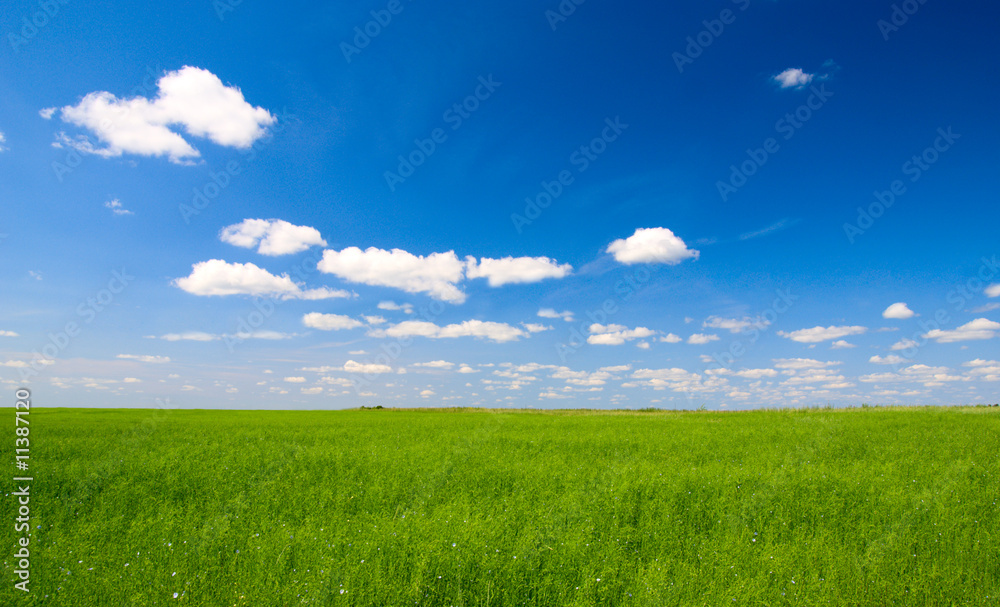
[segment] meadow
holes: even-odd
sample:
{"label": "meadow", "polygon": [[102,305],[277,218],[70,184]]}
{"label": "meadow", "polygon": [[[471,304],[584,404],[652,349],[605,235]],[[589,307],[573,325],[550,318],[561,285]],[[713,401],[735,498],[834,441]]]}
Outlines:
{"label": "meadow", "polygon": [[749,605],[1000,605],[1000,473],[1000,409],[927,407],[711,412],[627,412],[474,410],[359,410],[327,412],[35,409],[32,416],[32,593],[13,590],[16,504],[9,488],[0,506],[5,583],[0,590],[0,605],[117,606],[175,605],[218,606],[342,605],[346,606]]}

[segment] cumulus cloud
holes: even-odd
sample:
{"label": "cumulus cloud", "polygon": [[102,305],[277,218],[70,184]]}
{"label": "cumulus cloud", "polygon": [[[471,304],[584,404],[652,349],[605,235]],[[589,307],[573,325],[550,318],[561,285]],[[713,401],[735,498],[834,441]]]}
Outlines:
{"label": "cumulus cloud", "polygon": [[488,279],[488,284],[492,287],[499,287],[507,284],[526,283],[534,283],[551,278],[558,279],[567,276],[572,270],[572,266],[568,264],[559,264],[554,260],[547,257],[521,257],[515,258],[509,256],[501,259],[481,258],[478,262],[472,257],[466,257],[466,276],[471,279],[484,277]]}
{"label": "cumulus cloud", "polygon": [[360,363],[349,359],[344,365],[342,369],[343,371],[351,373],[367,375],[372,374],[381,374],[390,373],[393,371],[391,367],[383,364],[369,363]]}
{"label": "cumulus cloud", "polygon": [[133,215],[133,212],[125,209],[119,199],[114,199],[109,201],[105,202],[104,206],[112,210],[113,214],[121,216],[122,215]]}
{"label": "cumulus cloud", "polygon": [[882,316],[887,319],[908,319],[914,317],[916,314],[908,308],[907,304],[903,302],[899,302],[891,305],[883,311]]}
{"label": "cumulus cloud", "polygon": [[539,317],[553,319],[561,319],[567,322],[572,322],[574,319],[574,314],[569,311],[558,312],[551,308],[541,308],[537,314]]}
{"label": "cumulus cloud", "polygon": [[306,250],[312,246],[326,246],[327,242],[321,236],[319,231],[310,226],[297,226],[283,220],[273,219],[246,219],[240,223],[228,226],[221,230],[219,236],[221,241],[243,248],[257,248],[257,252],[264,255],[275,256],[298,253]]}
{"label": "cumulus cloud", "polygon": [[256,330],[258,331],[240,332],[233,334],[214,334],[196,331],[192,331],[181,333],[174,333],[162,335],[160,339],[167,341],[195,341],[204,342],[228,339],[240,340],[253,339],[278,340],[291,338],[297,336],[294,334],[289,334],[275,331],[265,330]]}
{"label": "cumulus cloud", "polygon": [[553,327],[546,325],[538,323],[522,323],[522,326],[530,333],[537,333],[546,331],[554,329]]}
{"label": "cumulus cloud", "polygon": [[642,263],[662,263],[672,265],[678,264],[686,259],[696,259],[701,255],[699,251],[688,248],[684,241],[667,228],[659,227],[655,228],[638,228],[630,238],[614,240],[606,249],[619,263],[628,265]]}
{"label": "cumulus cloud", "polygon": [[913,382],[922,384],[926,387],[942,386],[945,382],[968,381],[968,377],[954,375],[948,367],[933,367],[921,364],[917,364],[903,369],[897,373],[881,373],[862,376],[858,378],[860,382],[872,383]]}
{"label": "cumulus cloud", "polygon": [[304,325],[311,328],[327,331],[351,329],[364,326],[364,323],[348,316],[335,314],[326,314],[314,312],[304,315],[302,320]]}
{"label": "cumulus cloud", "polygon": [[746,317],[739,319],[732,319],[715,316],[709,316],[703,323],[703,328],[711,328],[727,330],[733,333],[738,333],[751,327],[764,328],[768,326],[768,322],[761,318],[753,319]]}
{"label": "cumulus cloud", "polygon": [[392,301],[382,301],[377,305],[378,309],[392,311],[402,311],[407,314],[413,314],[413,305],[408,303],[402,304],[397,304]]}
{"label": "cumulus cloud", "polygon": [[161,364],[171,362],[170,358],[166,356],[120,354],[115,357],[119,359],[134,360],[141,362]]}
{"label": "cumulus cloud", "polygon": [[644,327],[638,327],[629,330],[626,326],[614,324],[604,325],[597,323],[593,323],[589,328],[590,336],[588,336],[587,343],[595,345],[621,345],[628,341],[645,338],[653,336],[656,332]]}
{"label": "cumulus cloud", "polygon": [[668,333],[667,335],[659,338],[659,341],[667,343],[678,343],[684,340],[678,335],[672,333]]}
{"label": "cumulus cloud", "polygon": [[76,106],[65,106],[58,110],[43,109],[42,117],[50,117],[58,111],[63,121],[89,131],[97,140],[96,144],[87,134],[72,138],[60,132],[57,145],[65,145],[84,153],[115,158],[127,153],[144,156],[167,156],[172,163],[189,163],[201,154],[183,136],[169,127],[179,127],[190,136],[206,138],[221,146],[246,149],[265,134],[267,127],[275,123],[277,118],[266,110],[247,103],[239,88],[225,85],[217,76],[207,70],[186,66],[179,70],[167,73],[158,80],[158,96],[152,100],[141,96],[122,100],[111,93],[103,91],[88,93]]}
{"label": "cumulus cloud", "polygon": [[801,68],[789,68],[772,77],[772,80],[778,84],[780,88],[784,89],[791,88],[802,88],[812,82],[816,74],[805,73]]}
{"label": "cumulus cloud", "polygon": [[812,328],[796,330],[791,332],[779,331],[779,335],[800,343],[818,343],[823,341],[832,340],[847,336],[865,334],[868,328],[860,326],[834,326],[826,327],[818,326]]}
{"label": "cumulus cloud", "polygon": [[0,337],[17,337],[20,335],[19,334],[13,331],[4,330],[0,330]]}
{"label": "cumulus cloud", "polygon": [[991,298],[1000,297],[1000,283],[995,283],[987,287],[984,292],[985,292],[986,296]]}
{"label": "cumulus cloud", "polygon": [[353,295],[347,291],[322,288],[305,290],[291,280],[287,274],[276,276],[252,263],[230,263],[217,259],[194,264],[190,276],[173,280],[174,285],[191,294],[202,296],[246,295],[255,296],[275,296],[284,299],[299,299],[312,300],[334,298],[348,298]]}
{"label": "cumulus cloud", "polygon": [[844,340],[836,340],[831,345],[831,349],[848,349],[856,347],[855,345],[848,342]]}
{"label": "cumulus cloud", "polygon": [[9,150],[3,145],[6,141],[4,133],[0,132],[0,152],[3,152]]}
{"label": "cumulus cloud", "polygon": [[719,341],[719,336],[712,334],[693,334],[688,338],[687,343],[695,345],[702,345],[707,344],[713,341]]}
{"label": "cumulus cloud", "polygon": [[775,368],[780,369],[792,370],[815,369],[820,369],[840,365],[840,361],[821,361],[813,359],[797,358],[789,359],[773,359]]}
{"label": "cumulus cloud", "polygon": [[436,299],[456,304],[465,302],[466,296],[456,285],[463,278],[464,265],[454,252],[434,253],[427,256],[418,256],[400,249],[384,250],[372,247],[363,251],[356,247],[349,247],[341,251],[326,250],[318,266],[320,271],[335,275],[350,282],[396,288],[409,293],[425,293]]}
{"label": "cumulus cloud", "polygon": [[373,330],[370,334],[375,337],[381,337],[385,336],[394,338],[417,337],[423,337],[434,339],[473,337],[489,340],[498,343],[517,341],[521,338],[530,336],[528,332],[513,326],[503,323],[475,320],[469,320],[461,323],[442,326],[426,321],[405,321],[384,329]]}
{"label": "cumulus cloud", "polygon": [[438,360],[436,361],[432,361],[420,363],[415,363],[411,366],[416,367],[438,369],[450,369],[455,366],[455,363],[450,362],[442,360]]}
{"label": "cumulus cloud", "polygon": [[919,343],[914,340],[908,338],[904,338],[896,343],[890,348],[892,351],[896,351],[910,349],[919,347]]}
{"label": "cumulus cloud", "polygon": [[890,355],[884,357],[877,355],[870,356],[869,362],[876,364],[889,365],[895,365],[907,362],[907,359],[899,356],[890,354]]}
{"label": "cumulus cloud", "polygon": [[989,320],[985,318],[979,318],[961,326],[954,330],[942,330],[938,329],[932,330],[922,336],[925,338],[935,340],[939,343],[949,343],[974,340],[985,340],[997,337],[1000,331],[1000,323]]}

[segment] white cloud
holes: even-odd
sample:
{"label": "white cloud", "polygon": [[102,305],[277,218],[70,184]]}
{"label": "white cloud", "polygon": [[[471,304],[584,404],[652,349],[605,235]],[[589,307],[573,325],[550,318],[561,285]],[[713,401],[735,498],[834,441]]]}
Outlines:
{"label": "white cloud", "polygon": [[779,84],[780,88],[784,89],[789,88],[801,88],[809,84],[814,79],[815,75],[804,72],[801,68],[789,68],[772,77],[773,81]]}
{"label": "white cloud", "polygon": [[378,325],[383,324],[387,322],[385,318],[381,316],[369,315],[363,315],[362,317],[367,324],[372,325]]}
{"label": "white cloud", "polygon": [[392,373],[392,368],[387,365],[371,363],[371,364],[360,363],[349,359],[344,365],[342,370],[346,372],[369,375],[367,374],[379,374]]}
{"label": "white cloud", "polygon": [[3,152],[8,150],[9,149],[2,145],[6,141],[4,133],[0,132],[0,152]]}
{"label": "white cloud", "polygon": [[553,327],[542,324],[536,323],[522,323],[522,326],[530,333],[537,333],[546,331],[553,330]]}
{"label": "white cloud", "polygon": [[858,378],[860,382],[871,383],[912,382],[920,383],[927,387],[940,386],[945,382],[968,381],[968,377],[959,376],[951,374],[951,369],[944,367],[932,367],[922,364],[918,364],[903,369],[898,373],[883,373],[866,375]]}
{"label": "white cloud", "polygon": [[304,325],[311,328],[327,331],[351,329],[364,326],[364,323],[348,316],[335,314],[326,314],[314,312],[304,315],[302,320]]}
{"label": "white cloud", "polygon": [[546,257],[521,257],[515,258],[509,256],[501,259],[481,258],[477,263],[474,257],[466,257],[466,276],[471,279],[484,277],[488,279],[488,283],[492,288],[510,284],[536,283],[549,278],[559,279],[567,276],[572,270],[572,266],[568,264],[559,265],[556,261]]}
{"label": "white cloud", "polygon": [[220,340],[228,338],[237,340],[256,339],[275,340],[288,339],[297,335],[265,330],[260,331],[242,332],[231,334],[212,334],[204,332],[192,331],[181,333],[175,333],[162,335],[160,339],[168,341],[197,341],[204,342]]}
{"label": "white cloud", "polygon": [[0,330],[0,337],[19,337],[19,334],[15,332],[11,331],[4,330]]}
{"label": "white cloud", "polygon": [[544,318],[555,319],[560,318],[567,322],[572,322],[574,319],[574,314],[569,311],[558,312],[551,308],[543,308],[538,311],[537,316]]}
{"label": "white cloud", "polygon": [[856,326],[834,326],[826,327],[819,326],[807,329],[802,329],[790,332],[778,331],[779,335],[800,343],[818,343],[823,341],[832,340],[847,336],[863,334],[868,331],[866,327]]}
{"label": "white cloud", "polygon": [[606,248],[606,252],[611,253],[617,262],[624,264],[651,263],[660,263],[675,265],[687,259],[697,259],[700,255],[699,251],[689,249],[684,242],[669,229],[660,227],[656,228],[638,228],[634,234],[626,239],[617,239]]}
{"label": "white cloud", "polygon": [[992,298],[996,297],[1000,297],[1000,283],[995,283],[987,287],[984,292],[985,292],[986,296]]}
{"label": "white cloud", "polygon": [[115,215],[133,215],[134,213],[124,208],[119,199],[114,199],[109,201],[105,202],[104,206],[112,210]]}
{"label": "white cloud", "polygon": [[401,304],[397,304],[391,301],[383,301],[378,304],[378,309],[392,311],[402,311],[408,314],[413,314],[413,305],[409,303]]}
{"label": "white cloud", "polygon": [[478,373],[479,371],[467,365],[463,364],[458,370],[458,373],[467,374]]}
{"label": "white cloud", "polygon": [[644,327],[637,327],[634,329],[629,329],[625,326],[616,324],[604,325],[597,323],[593,323],[589,328],[590,335],[586,342],[593,345],[621,345],[628,341],[645,338],[653,336],[656,332]]}
{"label": "white cloud", "polygon": [[903,302],[899,302],[891,305],[883,311],[882,316],[887,319],[908,319],[914,317],[916,314],[908,308],[907,304]]}
{"label": "white cloud", "polygon": [[743,378],[752,379],[760,379],[766,377],[775,377],[779,374],[776,370],[763,368],[761,369],[746,369],[734,372],[735,375]]}
{"label": "white cloud", "polygon": [[668,333],[667,335],[659,338],[659,341],[667,343],[678,343],[684,340],[678,335],[672,333]]}
{"label": "white cloud", "polygon": [[160,363],[167,363],[172,360],[167,356],[145,355],[140,355],[120,354],[115,357],[119,359],[135,360],[141,362],[162,364]]}
{"label": "white cloud", "polygon": [[264,255],[275,256],[298,253],[306,250],[312,246],[326,246],[327,242],[321,236],[320,231],[308,226],[297,226],[283,220],[273,219],[245,219],[243,222],[225,227],[220,232],[219,236],[222,241],[235,246],[246,248],[258,247],[257,252]]}
{"label": "white cloud", "polygon": [[844,340],[836,340],[831,345],[831,349],[848,349],[856,347],[855,345],[848,342]]}
{"label": "white cloud", "polygon": [[711,328],[727,330],[733,333],[738,333],[751,327],[764,328],[768,326],[768,322],[760,318],[754,319],[747,317],[740,319],[731,319],[714,316],[709,316],[703,323],[703,328]]}
{"label": "white cloud", "polygon": [[51,107],[49,108],[44,108],[39,111],[39,116],[46,120],[51,119],[54,114],[59,110],[55,107]]}
{"label": "white cloud", "polygon": [[719,341],[719,336],[712,334],[692,334],[688,339],[686,343],[696,345],[702,345],[707,344],[713,341]]}
{"label": "white cloud", "polygon": [[219,336],[204,332],[191,331],[183,333],[177,333],[165,334],[159,338],[168,341],[199,341],[203,342],[212,341],[219,339]]}
{"label": "white cloud", "polygon": [[796,358],[790,359],[774,359],[775,368],[791,370],[816,369],[821,369],[842,364],[838,361],[821,361],[813,359]]}
{"label": "white cloud", "polygon": [[[90,131],[99,140],[97,145],[85,135],[72,138],[60,133],[60,145],[67,145],[81,152],[107,157],[117,157],[126,153],[147,156],[166,156],[174,163],[189,163],[201,154],[183,137],[168,127],[178,125],[189,135],[207,138],[218,145],[246,149],[266,133],[266,128],[278,120],[264,108],[251,106],[238,88],[224,85],[218,77],[207,70],[186,66],[179,70],[166,73],[158,82],[158,96],[152,100],[142,97],[123,99],[104,91],[89,93],[75,106],[65,106],[59,110],[63,121]],[[51,117],[50,109],[45,109],[40,115]]]}
{"label": "white cloud", "polygon": [[1000,303],[988,303],[971,310],[972,313],[978,314],[991,312],[1000,309]]}
{"label": "white cloud", "polygon": [[894,351],[904,350],[919,347],[919,343],[914,340],[908,338],[904,338],[893,345],[890,349]]}
{"label": "white cloud", "polygon": [[350,282],[396,288],[409,293],[425,293],[436,299],[457,304],[465,302],[466,296],[456,285],[463,279],[464,266],[453,251],[442,253],[433,253],[427,256],[417,256],[400,249],[384,250],[372,247],[364,251],[356,247],[349,247],[341,251],[326,250],[318,266],[320,271],[335,275]]}
{"label": "white cloud", "polygon": [[312,300],[332,298],[348,298],[352,295],[346,291],[323,288],[304,290],[290,279],[287,274],[276,276],[252,263],[230,263],[216,259],[193,264],[190,276],[173,280],[174,285],[191,294],[202,296],[224,296],[228,295],[275,296],[285,299],[299,299]]}
{"label": "white cloud", "polygon": [[122,380],[123,383],[140,383],[143,381],[140,379],[131,377],[127,377]]}
{"label": "white cloud", "polygon": [[323,392],[323,387],[318,387],[302,388],[300,390],[301,393],[307,395],[315,395],[319,394]]}
{"label": "white cloud", "polygon": [[432,390],[426,389],[419,393],[419,396],[426,398],[434,395],[436,394]]}
{"label": "white cloud", "polygon": [[647,350],[651,348],[650,344],[647,342],[643,341],[636,344],[636,347],[641,348],[639,349]]}
{"label": "white cloud", "polygon": [[439,369],[451,369],[456,364],[454,363],[442,360],[438,360],[436,361],[432,361],[420,363],[415,363],[411,366],[416,367]]}
{"label": "white cloud", "polygon": [[500,343],[516,341],[529,335],[525,330],[503,323],[475,320],[469,320],[458,324],[451,324],[443,327],[427,321],[405,321],[384,329],[373,330],[370,334],[375,337],[386,336],[396,338],[419,336],[435,339],[466,337],[477,337]]}
{"label": "white cloud", "polygon": [[286,377],[285,376],[284,381],[290,383],[304,383],[306,382],[306,378],[302,377]]}
{"label": "white cloud", "polygon": [[1000,323],[989,320],[985,318],[979,318],[961,326],[954,330],[943,330],[935,329],[923,335],[926,339],[933,339],[940,343],[949,343],[973,340],[985,340],[997,337],[1000,331]]}
{"label": "white cloud", "polygon": [[895,365],[907,362],[907,359],[904,358],[897,355],[889,355],[884,357],[877,355],[873,355],[868,361],[875,364],[890,365]]}

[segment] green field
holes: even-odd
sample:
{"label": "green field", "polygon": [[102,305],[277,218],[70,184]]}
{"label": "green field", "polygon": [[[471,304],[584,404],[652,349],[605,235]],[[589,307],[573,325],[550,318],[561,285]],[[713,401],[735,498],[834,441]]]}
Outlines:
{"label": "green field", "polygon": [[32,529],[31,594],[13,590],[16,502],[7,489],[2,506],[5,583],[0,592],[0,605],[123,606],[188,604],[196,606],[359,605],[651,605],[1000,605],[1000,473],[1000,408],[867,408],[737,412],[548,412],[484,410],[293,412],[38,409],[31,416]]}

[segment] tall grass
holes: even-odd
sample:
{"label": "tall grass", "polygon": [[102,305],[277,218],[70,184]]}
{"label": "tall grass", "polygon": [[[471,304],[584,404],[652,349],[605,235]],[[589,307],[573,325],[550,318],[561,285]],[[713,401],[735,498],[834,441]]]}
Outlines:
{"label": "tall grass", "polygon": [[[7,584],[0,591],[0,604],[87,606],[166,605],[463,605],[1000,605],[1000,470],[1000,410],[968,408],[866,409],[736,413],[435,411],[255,412],[240,411],[36,410],[32,416],[33,528],[32,593],[27,598]],[[1,506],[5,570],[12,581],[14,500],[8,495]]]}

